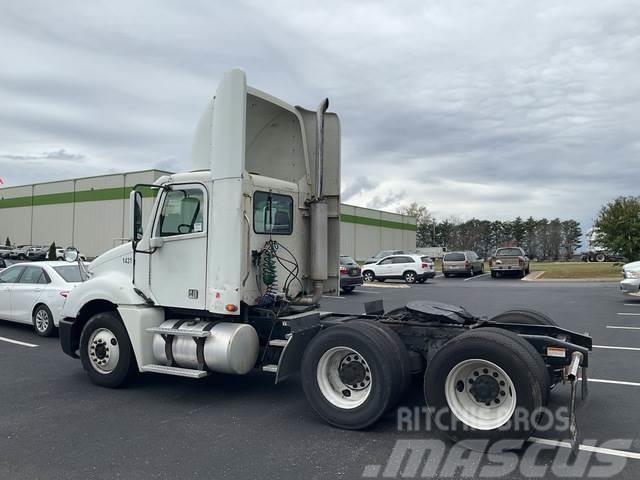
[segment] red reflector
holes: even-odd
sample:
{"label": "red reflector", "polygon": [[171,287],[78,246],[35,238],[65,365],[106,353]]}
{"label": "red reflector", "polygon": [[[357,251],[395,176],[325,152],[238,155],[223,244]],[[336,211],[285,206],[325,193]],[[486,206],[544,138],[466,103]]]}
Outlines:
{"label": "red reflector", "polygon": [[422,268],[425,269],[429,268],[429,264],[425,263],[422,263]]}
{"label": "red reflector", "polygon": [[340,269],[340,273],[343,273],[344,274],[348,272],[348,269],[345,267],[341,266]]}
{"label": "red reflector", "polygon": [[225,307],[226,310],[230,312],[234,312],[238,310],[238,308],[236,305],[232,304],[227,304]]}

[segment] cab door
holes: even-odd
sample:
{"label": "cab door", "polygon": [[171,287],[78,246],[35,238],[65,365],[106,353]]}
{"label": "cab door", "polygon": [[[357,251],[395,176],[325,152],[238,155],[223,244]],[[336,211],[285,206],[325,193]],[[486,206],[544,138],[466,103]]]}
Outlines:
{"label": "cab door", "polygon": [[208,218],[208,192],[203,184],[176,184],[164,192],[154,225],[151,240],[154,247],[149,260],[149,287],[157,303],[162,306],[200,310],[204,310],[206,305],[206,290]]}
{"label": "cab door", "polygon": [[389,277],[393,276],[393,266],[394,257],[387,257],[376,264],[375,275],[379,277]]}

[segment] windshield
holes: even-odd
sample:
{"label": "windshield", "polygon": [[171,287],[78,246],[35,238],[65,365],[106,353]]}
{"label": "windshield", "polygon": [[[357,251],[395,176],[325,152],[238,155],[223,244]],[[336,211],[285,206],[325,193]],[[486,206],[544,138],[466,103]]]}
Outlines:
{"label": "windshield", "polygon": [[443,261],[464,261],[465,257],[464,253],[459,252],[456,252],[452,253],[448,253],[444,256]]}
{"label": "windshield", "polygon": [[66,282],[71,283],[75,283],[82,282],[88,279],[85,272],[77,265],[70,265],[66,266],[52,267]]}
{"label": "windshield", "polygon": [[496,256],[520,256],[522,255],[522,251],[518,248],[504,248],[496,251]]}

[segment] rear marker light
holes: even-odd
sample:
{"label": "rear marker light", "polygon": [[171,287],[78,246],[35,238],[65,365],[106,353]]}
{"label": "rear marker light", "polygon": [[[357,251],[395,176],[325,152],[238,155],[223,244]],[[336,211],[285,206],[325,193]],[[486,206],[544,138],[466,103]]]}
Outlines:
{"label": "rear marker light", "polygon": [[230,312],[234,312],[238,310],[238,308],[236,305],[232,304],[227,304],[225,307],[226,310]]}

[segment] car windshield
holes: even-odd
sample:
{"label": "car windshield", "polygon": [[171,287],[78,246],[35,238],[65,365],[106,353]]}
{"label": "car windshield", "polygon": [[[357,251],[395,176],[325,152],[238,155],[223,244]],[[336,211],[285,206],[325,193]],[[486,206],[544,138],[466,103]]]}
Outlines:
{"label": "car windshield", "polygon": [[521,250],[518,248],[504,248],[496,251],[496,256],[521,256],[522,254]]}
{"label": "car windshield", "polygon": [[340,259],[340,264],[343,265],[356,265],[356,264],[355,260],[348,256],[341,256]]}
{"label": "car windshield", "polygon": [[85,281],[89,277],[87,277],[85,272],[77,265],[70,265],[66,266],[52,267],[66,282],[71,283],[76,283]]}
{"label": "car windshield", "polygon": [[452,253],[448,253],[444,256],[443,261],[464,261],[465,257],[464,253],[458,252],[454,252]]}

